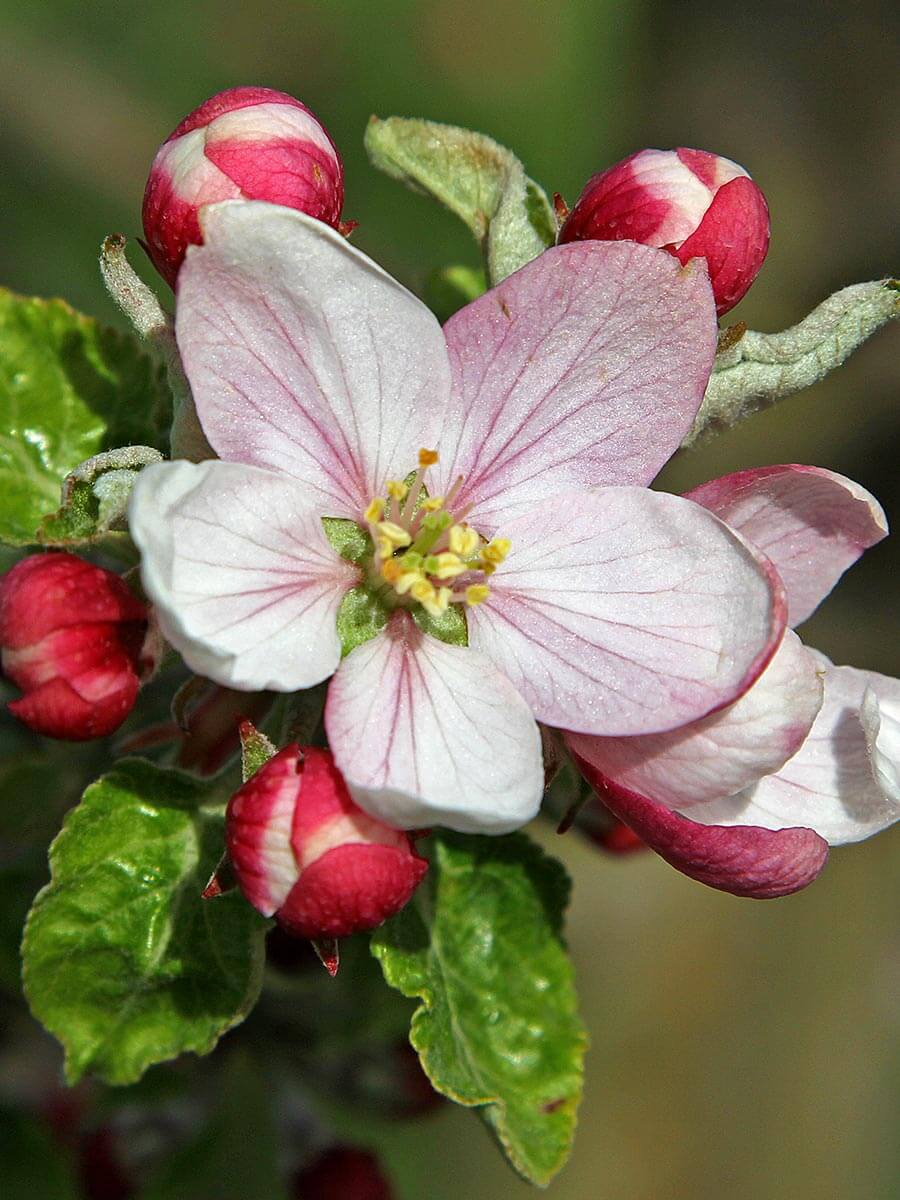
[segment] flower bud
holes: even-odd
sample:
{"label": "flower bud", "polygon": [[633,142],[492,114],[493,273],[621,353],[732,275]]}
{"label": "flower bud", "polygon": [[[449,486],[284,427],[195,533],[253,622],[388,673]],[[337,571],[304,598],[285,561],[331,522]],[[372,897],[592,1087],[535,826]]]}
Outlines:
{"label": "flower bud", "polygon": [[669,251],[683,264],[698,256],[706,259],[719,316],[735,306],[752,284],[766,256],[769,242],[769,212],[763,193],[741,166],[727,159],[705,151],[682,148],[672,150],[647,149],[634,154],[605,171],[592,176],[563,225],[558,239],[560,243],[582,240],[631,240]]}
{"label": "flower bud", "polygon": [[152,165],[143,200],[143,223],[148,253],[158,271],[173,287],[188,245],[203,242],[197,213],[204,204],[235,198],[262,200],[299,210],[337,228],[343,203],[343,167],[339,153],[322,125],[307,107],[293,97],[266,87],[240,87],[217,93],[184,119],[160,148]]}
{"label": "flower bud", "polygon": [[427,862],[415,854],[408,834],[391,828],[367,814],[354,803],[329,751],[315,748],[300,749],[295,743],[280,751],[252,776],[229,801],[226,824],[226,847],[239,884],[246,899],[265,916],[274,916],[288,932],[310,939],[337,938],[378,925],[406,905],[427,870]]}
{"label": "flower bud", "polygon": [[371,1152],[350,1146],[334,1146],[296,1176],[291,1194],[301,1200],[392,1200],[393,1193],[377,1159]]}
{"label": "flower bud", "polygon": [[155,665],[149,661],[148,611],[118,576],[68,553],[56,552],[31,556],[19,562],[0,581],[0,658],[5,675],[23,691],[23,697],[8,704],[9,710],[33,730],[47,736],[71,740],[86,740],[109,735],[124,721],[134,705],[142,675]]}

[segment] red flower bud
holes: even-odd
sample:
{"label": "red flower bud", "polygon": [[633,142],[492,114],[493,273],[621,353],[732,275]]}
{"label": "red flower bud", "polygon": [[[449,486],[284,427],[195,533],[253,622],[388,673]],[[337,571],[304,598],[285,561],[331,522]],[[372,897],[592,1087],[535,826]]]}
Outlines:
{"label": "red flower bud", "polygon": [[249,902],[265,916],[274,916],[287,931],[309,939],[337,938],[378,925],[406,905],[427,870],[427,862],[415,854],[408,834],[393,829],[365,813],[352,799],[329,751],[292,745],[279,752],[248,780],[229,802],[226,825],[226,845],[240,888]]}
{"label": "red flower bud", "polygon": [[719,315],[733,308],[749,289],[765,258],[769,242],[769,212],[763,193],[739,164],[708,152],[681,148],[674,150],[647,149],[634,154],[609,169],[592,177],[563,225],[559,237],[560,243],[582,240],[630,240],[665,249],[684,263],[699,256],[706,259]]}
{"label": "red flower bud", "polygon": [[337,228],[343,203],[343,169],[341,158],[328,133],[307,107],[293,97],[266,87],[238,87],[214,95],[182,121],[159,150],[152,165],[143,200],[143,223],[148,253],[158,271],[173,287],[188,245],[203,242],[197,214],[202,205],[232,198],[262,200],[294,208]]}
{"label": "red flower bud", "polygon": [[30,728],[47,736],[72,740],[86,740],[111,734],[125,719],[134,705],[142,673],[154,665],[145,661],[143,651],[147,629],[147,610],[118,576],[66,552],[34,555],[19,562],[0,581],[0,659],[4,673],[26,694],[9,705],[9,710]]}
{"label": "red flower bud", "polygon": [[367,1151],[353,1147],[337,1146],[327,1152],[295,1177],[293,1195],[301,1200],[392,1200],[392,1191],[375,1156]]}

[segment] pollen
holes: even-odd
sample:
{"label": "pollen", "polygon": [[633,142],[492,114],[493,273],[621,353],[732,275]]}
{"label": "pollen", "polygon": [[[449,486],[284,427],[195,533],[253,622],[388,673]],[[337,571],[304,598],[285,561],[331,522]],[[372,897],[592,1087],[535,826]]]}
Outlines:
{"label": "pollen", "polygon": [[393,478],[384,483],[384,495],[373,498],[362,515],[375,549],[368,568],[370,582],[389,606],[421,607],[429,616],[440,617],[453,604],[475,606],[486,601],[491,592],[485,581],[509,555],[512,543],[506,538],[485,539],[465,521],[470,506],[457,500],[463,491],[464,479],[459,476],[445,495],[427,495],[426,470],[438,462],[437,450],[420,449],[418,470],[404,482]]}

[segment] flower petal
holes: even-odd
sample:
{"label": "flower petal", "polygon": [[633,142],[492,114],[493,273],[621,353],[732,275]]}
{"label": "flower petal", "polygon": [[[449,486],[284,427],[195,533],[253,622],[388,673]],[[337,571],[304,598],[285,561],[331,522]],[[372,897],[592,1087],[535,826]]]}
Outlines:
{"label": "flower petal", "polygon": [[583,493],[567,493],[504,526],[503,531],[513,545],[508,557],[491,578],[490,598],[469,613],[469,645],[487,655],[507,675],[540,721],[576,732],[613,736],[661,732],[707,715],[738,698],[760,674],[780,642],[784,625],[784,605],[779,583],[768,564],[722,523],[691,501],[638,488],[615,487]]}
{"label": "flower petal", "polygon": [[316,684],[334,672],[341,657],[335,618],[344,593],[357,582],[358,570],[337,556],[326,539],[320,518],[307,505],[303,487],[288,477],[236,464],[209,461],[199,464],[180,462],[154,465],[141,472],[132,495],[129,517],[131,532],[142,553],[142,576],[145,590],[156,606],[163,634],[178,649],[191,669],[222,684],[241,690],[293,691]]}
{"label": "flower petal", "polygon": [[449,645],[421,632],[405,612],[397,611],[384,633],[354,650],[343,662],[329,688],[325,719],[329,743],[354,799],[371,814],[398,828],[416,828],[436,824],[465,832],[506,833],[528,822],[538,810],[543,789],[543,770],[538,728],[521,696],[485,657],[465,647]]}
{"label": "flower petal", "polygon": [[629,242],[581,242],[550,249],[450,319],[445,329],[454,377],[454,392],[440,443],[444,488],[460,474],[467,480],[458,502],[474,502],[479,526],[494,527],[512,511],[569,489],[607,484],[647,484],[680,445],[701,402],[715,353],[715,306],[703,265],[681,266],[666,252]]}
{"label": "flower petal", "polygon": [[788,595],[789,622],[793,627],[807,619],[849,566],[868,548],[887,535],[887,522],[880,504],[863,487],[842,476],[820,468],[792,464],[741,471],[706,483],[686,494],[689,498],[711,510],[770,558],[783,580]]}
{"label": "flower petal", "polygon": [[775,830],[794,825],[808,826],[833,845],[859,841],[882,830],[900,819],[900,798],[890,787],[889,772],[900,770],[900,740],[897,719],[900,714],[900,681],[871,672],[831,665],[823,655],[817,656],[824,673],[824,702],[810,734],[797,753],[779,771],[733,797],[691,807],[691,818],[718,825],[752,824]]}
{"label": "flower petal", "polygon": [[787,631],[781,645],[761,677],[736,703],[704,719],[665,733],[639,737],[603,738],[571,733],[566,739],[569,749],[603,776],[611,790],[621,787],[683,811],[699,802],[731,795],[778,769],[801,747],[822,703],[822,685],[815,660],[792,631]]}
{"label": "flower petal", "polygon": [[425,306],[331,228],[297,211],[261,202],[230,201],[201,210],[205,245],[191,248],[179,276],[176,331],[203,430],[222,459],[281,470],[297,478],[318,497],[319,511],[325,515],[356,517],[391,475],[402,477],[415,467],[418,448],[435,446],[450,385],[447,355],[440,325]]}
{"label": "flower petal", "polygon": [[622,790],[613,795],[604,790],[603,780],[588,763],[582,763],[584,774],[609,809],[665,860],[688,876],[712,887],[737,895],[760,899],[767,899],[789,894],[806,886],[816,878],[827,860],[828,846],[815,832],[805,828],[788,828],[778,831],[741,825],[727,827],[699,824],[646,797]]}

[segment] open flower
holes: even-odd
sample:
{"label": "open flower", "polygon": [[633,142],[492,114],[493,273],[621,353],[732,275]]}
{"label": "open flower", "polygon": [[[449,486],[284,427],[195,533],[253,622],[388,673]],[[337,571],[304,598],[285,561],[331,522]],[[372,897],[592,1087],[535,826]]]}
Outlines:
{"label": "open flower", "polygon": [[[854,842],[874,834],[900,818],[900,682],[873,672],[835,666],[789,631],[767,670],[738,702],[714,715],[664,735],[616,739],[571,735],[566,740],[586,776],[615,815],[672,864],[694,878],[732,893],[764,898],[793,892],[813,880],[826,862],[828,845]],[[786,587],[791,626],[806,620],[860,553],[886,535],[885,517],[876,500],[856,483],[822,469],[791,465],[739,472],[707,483],[688,494],[742,533],[773,561]],[[821,680],[823,703],[814,706],[809,682]]]}
{"label": "open flower", "polygon": [[294,691],[332,676],[324,719],[330,747],[357,803],[390,824],[410,828],[436,823],[467,831],[507,832],[535,815],[544,785],[537,721],[587,734],[627,735],[666,731],[730,704],[759,676],[781,638],[785,617],[782,593],[767,562],[702,505],[645,488],[691,428],[713,361],[716,331],[713,297],[703,268],[638,244],[586,242],[551,249],[440,326],[427,308],[336,233],[301,214],[259,202],[224,202],[203,210],[204,245],[190,249],[179,277],[176,332],[204,432],[223,461],[162,463],[143,470],[131,498],[130,525],[143,554],[143,577],[166,635],[193,669],[231,688]]}

